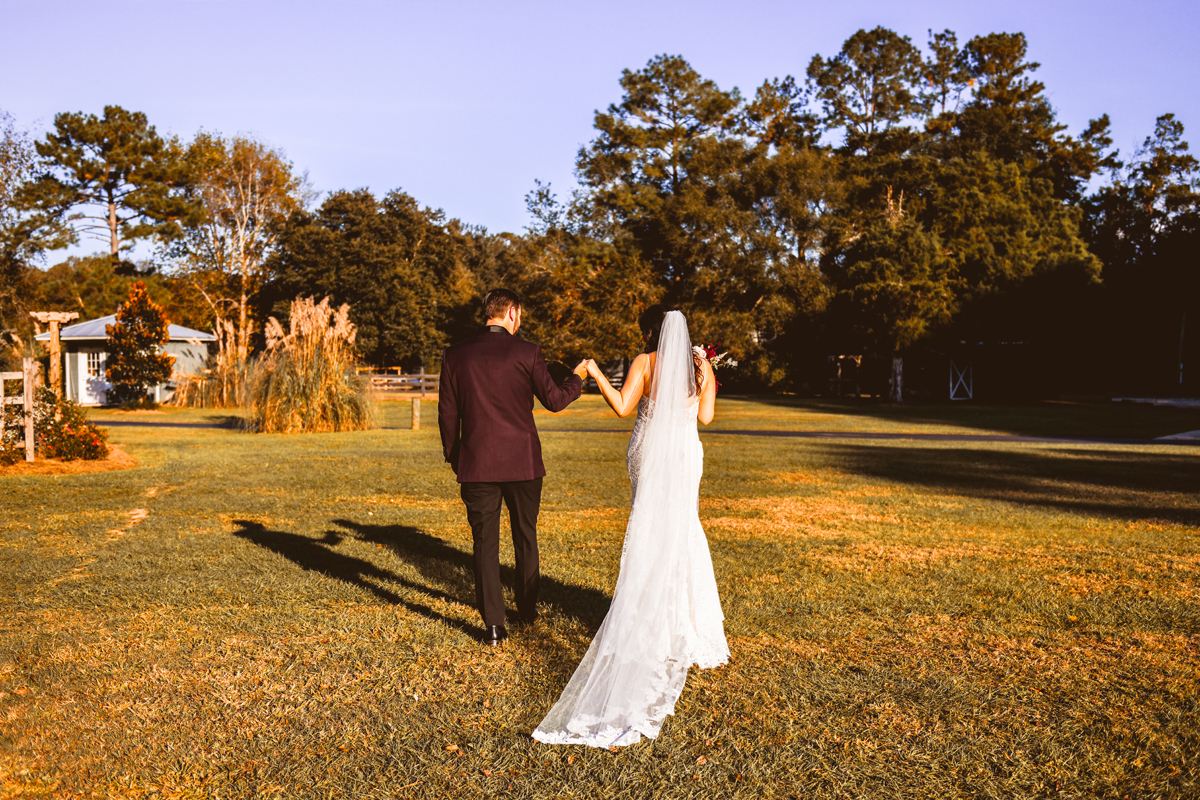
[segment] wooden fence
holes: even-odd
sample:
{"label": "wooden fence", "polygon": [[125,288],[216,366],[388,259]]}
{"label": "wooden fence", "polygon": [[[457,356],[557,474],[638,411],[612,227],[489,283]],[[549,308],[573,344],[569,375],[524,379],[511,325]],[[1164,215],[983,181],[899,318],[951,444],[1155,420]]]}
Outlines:
{"label": "wooden fence", "polygon": [[398,368],[389,368],[382,370],[361,369],[360,374],[369,381],[370,390],[383,399],[409,399],[413,397],[426,398],[429,393],[438,393],[440,385],[440,374],[427,374],[422,370],[416,373],[404,373]]}
{"label": "wooden fence", "polygon": [[[40,369],[40,365],[33,358],[24,358],[22,372],[0,372],[0,441],[4,440],[7,406],[18,405],[22,406],[23,430],[23,443],[26,461],[30,462],[34,461],[34,399]],[[12,396],[6,395],[4,383],[8,381],[21,381],[22,385],[21,394]]]}

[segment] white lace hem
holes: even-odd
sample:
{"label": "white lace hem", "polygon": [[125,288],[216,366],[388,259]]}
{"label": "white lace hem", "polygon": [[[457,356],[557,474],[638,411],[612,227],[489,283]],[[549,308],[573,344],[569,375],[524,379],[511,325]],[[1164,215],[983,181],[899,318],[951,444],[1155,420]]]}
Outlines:
{"label": "white lace hem", "polygon": [[[624,727],[616,726],[601,721],[598,717],[578,714],[570,719],[565,730],[549,730],[540,726],[531,733],[532,738],[541,743],[551,745],[579,745],[604,749],[629,746],[638,743],[643,736],[652,740],[657,738],[667,716],[673,715],[675,704],[681,694],[687,670],[683,670],[682,680],[676,682],[675,690],[668,696],[663,697],[658,707],[660,713]],[[693,665],[700,669],[711,669],[725,665],[729,660],[729,654],[726,650],[722,653],[713,652],[698,656]]]}

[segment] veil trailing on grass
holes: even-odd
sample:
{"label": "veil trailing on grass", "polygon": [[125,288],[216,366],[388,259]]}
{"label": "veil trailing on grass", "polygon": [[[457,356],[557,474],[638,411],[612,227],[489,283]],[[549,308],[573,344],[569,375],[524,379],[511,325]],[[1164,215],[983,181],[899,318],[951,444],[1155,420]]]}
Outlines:
{"label": "veil trailing on grass", "polygon": [[690,338],[683,314],[668,311],[662,325],[649,398],[641,401],[628,455],[633,498],[616,587],[609,611],[589,649],[552,710],[533,733],[535,739],[550,744],[583,744],[598,747],[624,746],[639,741],[642,735],[656,738],[666,716],[672,713],[692,664],[708,669],[727,662],[729,655],[722,624],[723,618],[707,542],[698,517],[698,490],[703,468],[703,452],[696,428],[699,392],[695,379]]}

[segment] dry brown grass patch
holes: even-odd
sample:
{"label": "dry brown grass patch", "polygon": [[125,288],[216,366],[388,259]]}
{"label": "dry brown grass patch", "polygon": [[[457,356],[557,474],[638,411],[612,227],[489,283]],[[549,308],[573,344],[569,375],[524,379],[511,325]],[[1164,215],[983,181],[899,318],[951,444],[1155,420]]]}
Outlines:
{"label": "dry brown grass patch", "polygon": [[394,494],[389,496],[371,495],[339,496],[331,499],[332,504],[356,504],[366,506],[388,506],[418,510],[427,510],[446,511],[458,509],[462,509],[461,500],[424,497],[402,494]]}
{"label": "dry brown grass patch", "polygon": [[834,481],[834,477],[825,472],[818,474],[811,472],[761,472],[771,482],[789,485],[826,485]]}
{"label": "dry brown grass patch", "polygon": [[20,461],[10,465],[0,465],[0,477],[12,475],[16,476],[37,475],[65,475],[93,473],[129,469],[136,466],[136,461],[121,448],[115,445],[109,447],[108,454],[104,459],[63,461],[56,459],[38,459],[33,462]]}
{"label": "dry brown grass patch", "polygon": [[739,533],[751,538],[762,536],[836,536],[858,527],[846,523],[871,523],[897,525],[914,524],[893,514],[881,514],[863,504],[835,497],[752,497],[748,498],[701,498],[700,507],[706,528]]}

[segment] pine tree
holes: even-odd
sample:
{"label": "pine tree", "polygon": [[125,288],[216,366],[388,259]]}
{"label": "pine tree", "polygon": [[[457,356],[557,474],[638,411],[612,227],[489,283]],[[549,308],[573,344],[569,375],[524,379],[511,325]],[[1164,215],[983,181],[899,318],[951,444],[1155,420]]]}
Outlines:
{"label": "pine tree", "polygon": [[144,397],[148,389],[168,379],[172,372],[173,356],[160,352],[160,347],[169,340],[168,322],[163,308],[151,300],[142,281],[138,281],[131,286],[128,299],[118,310],[114,324],[106,326],[108,356],[107,377],[119,399],[136,400]]}
{"label": "pine tree", "polygon": [[930,104],[918,88],[921,84],[923,65],[920,52],[909,39],[881,26],[869,31],[860,29],[845,42],[839,54],[828,59],[815,55],[807,68],[807,75],[816,100],[821,104],[826,128],[845,129],[847,150],[869,149],[869,142],[876,136],[904,123],[907,119],[923,113]]}
{"label": "pine tree", "polygon": [[1105,262],[1105,284],[1100,305],[1093,311],[1092,341],[1102,342],[1105,359],[1092,370],[1098,374],[1107,374],[1118,391],[1195,391],[1194,370],[1183,376],[1181,362],[1194,360],[1195,326],[1200,313],[1200,272],[1196,268],[1195,254],[1200,240],[1200,162],[1190,153],[1183,126],[1172,113],[1158,117],[1153,131],[1123,169],[1113,169],[1111,183],[1102,187],[1085,201],[1083,226],[1089,245]]}
{"label": "pine tree", "polygon": [[74,230],[107,242],[114,270],[131,273],[137,270],[131,262],[121,260],[121,251],[130,247],[133,240],[153,236],[166,241],[181,235],[182,225],[197,222],[204,213],[200,204],[182,195],[190,180],[181,145],[174,139],[164,140],[141,112],[130,112],[118,106],[105,106],[103,118],[79,113],[61,113],[55,116],[55,129],[35,146],[42,159],[37,177],[23,185],[17,199],[39,225],[70,224]]}
{"label": "pine tree", "polygon": [[685,311],[695,341],[723,341],[742,363],[741,372],[765,383],[777,383],[795,324],[824,301],[824,289],[812,255],[822,234],[815,215],[829,193],[834,173],[826,153],[813,145],[815,121],[803,108],[803,94],[791,78],[764,84],[747,107],[736,89],[725,91],[697,73],[682,57],[663,55],[653,59],[640,71],[625,70],[620,81],[623,99],[595,117],[596,138],[580,152],[576,162],[583,202],[571,206],[585,209],[586,233],[604,238],[648,266],[662,300]]}

